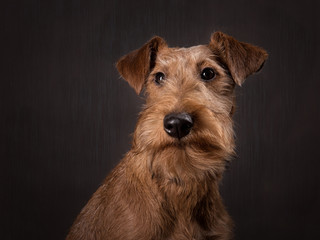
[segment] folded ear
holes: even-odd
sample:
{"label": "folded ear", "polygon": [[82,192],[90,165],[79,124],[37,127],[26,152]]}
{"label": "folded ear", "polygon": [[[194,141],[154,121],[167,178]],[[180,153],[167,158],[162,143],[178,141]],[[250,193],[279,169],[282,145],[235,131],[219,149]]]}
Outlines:
{"label": "folded ear", "polygon": [[165,41],[161,37],[155,36],[149,41],[145,44],[139,49],[135,50],[124,56],[117,62],[116,66],[121,76],[128,82],[130,86],[134,88],[138,95],[142,89],[146,79],[148,75],[154,67],[157,54],[159,50],[167,45]]}
{"label": "folded ear", "polygon": [[234,80],[240,86],[248,76],[258,71],[262,68],[264,63],[268,56],[267,52],[263,49],[259,47],[246,43],[241,42],[228,35],[221,32],[215,32],[211,37],[211,41],[209,47],[213,50],[214,54],[219,56],[223,62],[229,69],[230,73]]}

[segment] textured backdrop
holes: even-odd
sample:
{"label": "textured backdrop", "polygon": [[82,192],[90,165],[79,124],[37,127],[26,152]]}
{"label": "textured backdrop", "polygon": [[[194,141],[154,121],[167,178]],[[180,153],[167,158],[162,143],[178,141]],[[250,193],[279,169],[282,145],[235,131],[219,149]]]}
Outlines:
{"label": "textured backdrop", "polygon": [[318,1],[272,1],[268,0],[248,1],[228,1],[208,0],[188,1],[176,0],[170,1],[128,0],[100,1],[70,0],[38,1],[12,1],[1,2],[0,15],[1,42],[0,129],[0,181],[1,185],[0,204],[0,239],[63,239],[76,216],[107,174],[128,150],[138,113],[143,103],[143,96],[138,97],[125,81],[121,80],[114,66],[119,57],[139,47],[154,35],[164,37],[170,46],[189,46],[208,43],[211,32],[220,30],[241,40],[261,46],[269,52],[270,57],[261,73],[248,78],[243,87],[237,89],[238,108],[235,117],[237,137],[237,154],[224,176],[221,191],[228,209],[235,222],[235,240],[284,240],[319,239],[320,191],[320,156],[319,152],[320,118],[319,93],[320,88],[319,69],[320,41],[319,28],[320,22]]}

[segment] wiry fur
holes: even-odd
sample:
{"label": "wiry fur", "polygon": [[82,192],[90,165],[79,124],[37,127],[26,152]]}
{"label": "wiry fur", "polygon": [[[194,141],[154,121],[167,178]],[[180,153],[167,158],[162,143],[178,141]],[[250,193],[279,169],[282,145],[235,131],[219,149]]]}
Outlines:
{"label": "wiry fur", "polygon": [[[213,239],[226,240],[231,238],[232,222],[223,205],[218,188],[226,163],[234,153],[234,136],[231,117],[234,110],[234,91],[235,83],[240,85],[248,75],[258,70],[267,57],[266,52],[260,48],[240,42],[222,33],[215,33],[212,37],[209,45],[202,45],[189,48],[168,48],[164,40],[158,37],[153,38],[141,48],[125,56],[118,62],[117,67],[120,73],[138,93],[145,87],[146,103],[140,115],[133,137],[132,149],[106,179],[78,216],[67,238],[69,240],[81,239],[128,240],[132,239],[151,240],[174,240]],[[186,112],[192,116],[194,125],[189,134],[181,139],[172,138],[163,130],[163,120],[166,114]],[[200,79],[200,71],[208,66],[215,70],[216,76],[213,81],[205,82]],[[165,81],[160,85],[155,84],[154,77],[157,72],[165,73]]]}

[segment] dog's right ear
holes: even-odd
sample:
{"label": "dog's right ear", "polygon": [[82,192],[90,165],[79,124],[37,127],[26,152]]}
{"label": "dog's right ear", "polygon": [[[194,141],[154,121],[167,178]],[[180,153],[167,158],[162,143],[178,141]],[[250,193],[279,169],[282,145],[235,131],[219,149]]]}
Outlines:
{"label": "dog's right ear", "polygon": [[166,42],[161,37],[155,36],[149,41],[139,49],[135,50],[124,56],[117,62],[116,66],[121,76],[128,82],[130,86],[134,88],[138,95],[141,91],[148,75],[154,67],[157,54],[162,48],[167,46]]}

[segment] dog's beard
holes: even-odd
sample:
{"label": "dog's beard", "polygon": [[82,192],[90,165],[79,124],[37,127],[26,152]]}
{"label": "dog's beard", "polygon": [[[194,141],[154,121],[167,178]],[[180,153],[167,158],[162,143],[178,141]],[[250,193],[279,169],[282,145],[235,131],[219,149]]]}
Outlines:
{"label": "dog's beard", "polygon": [[221,175],[225,167],[227,161],[232,153],[228,152],[216,143],[218,142],[212,140],[211,142],[190,135],[185,139],[178,140],[164,144],[155,149],[154,148],[149,150],[152,157],[149,164],[152,174],[161,178],[171,179],[171,181],[178,183],[182,181],[181,179],[187,179],[191,180],[203,176],[208,175],[217,177]]}

